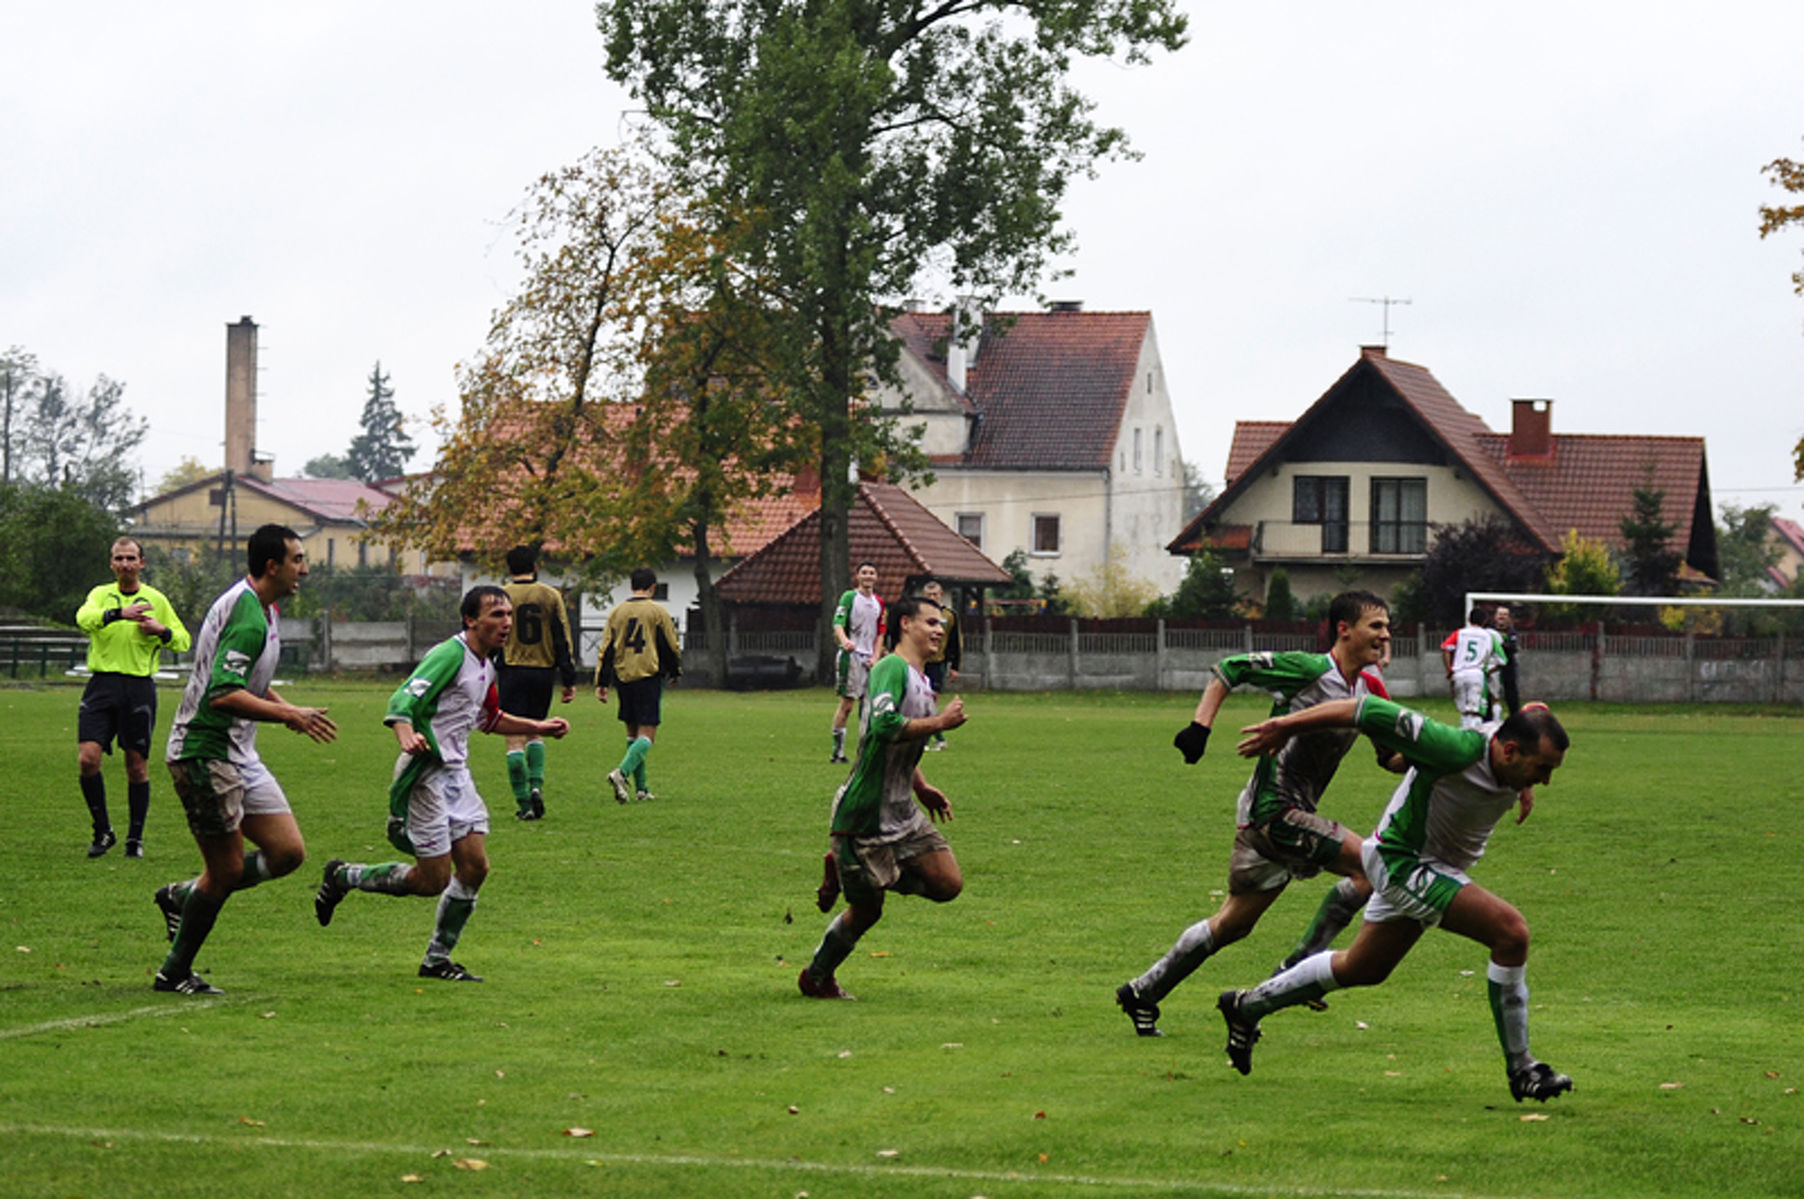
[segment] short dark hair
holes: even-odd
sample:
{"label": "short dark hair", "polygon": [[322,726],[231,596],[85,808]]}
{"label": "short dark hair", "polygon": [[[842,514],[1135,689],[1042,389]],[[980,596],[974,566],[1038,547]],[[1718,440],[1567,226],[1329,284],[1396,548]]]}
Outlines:
{"label": "short dark hair", "polygon": [[115,538],[109,549],[116,549],[120,544],[128,543],[134,546],[141,560],[144,556],[144,548],[142,542],[135,537],[128,534],[121,534]]}
{"label": "short dark hair", "polygon": [[900,635],[901,621],[905,618],[913,618],[919,615],[921,608],[932,607],[937,611],[943,611],[943,606],[922,595],[905,595],[892,603],[890,609],[890,623],[896,634]]}
{"label": "short dark hair", "polygon": [[1468,623],[1475,626],[1483,626],[1486,622],[1486,615],[1482,607],[1475,606],[1470,611],[1468,615]]}
{"label": "short dark hair", "polygon": [[1357,624],[1367,609],[1377,609],[1388,614],[1389,608],[1387,601],[1373,592],[1362,590],[1348,590],[1335,595],[1330,602],[1328,612],[1329,636],[1337,637],[1339,623]]}
{"label": "short dark hair", "polygon": [[654,571],[647,567],[640,567],[632,571],[630,577],[630,587],[634,591],[650,590],[656,586],[657,580]]}
{"label": "short dark hair", "polygon": [[878,569],[876,564],[869,560],[862,560],[855,564],[853,574],[869,565],[874,570]]}
{"label": "short dark hair", "polygon": [[248,572],[252,578],[261,578],[266,574],[268,565],[271,561],[282,562],[286,560],[288,541],[300,542],[300,536],[291,527],[270,523],[261,526],[252,533],[247,543]]}
{"label": "short dark hair", "polygon": [[1537,749],[1544,738],[1557,751],[1563,753],[1569,748],[1569,736],[1552,712],[1544,704],[1532,703],[1524,706],[1507,718],[1499,727],[1496,734],[1497,739],[1531,750]]}
{"label": "short dark hair", "polygon": [[509,597],[506,591],[499,586],[491,584],[482,584],[473,587],[464,595],[460,604],[460,614],[465,624],[480,618],[482,614],[484,598],[495,598],[502,602],[509,602]]}
{"label": "short dark hair", "polygon": [[518,545],[507,551],[505,558],[507,570],[513,575],[529,574],[535,571],[538,552],[535,548],[525,545]]}

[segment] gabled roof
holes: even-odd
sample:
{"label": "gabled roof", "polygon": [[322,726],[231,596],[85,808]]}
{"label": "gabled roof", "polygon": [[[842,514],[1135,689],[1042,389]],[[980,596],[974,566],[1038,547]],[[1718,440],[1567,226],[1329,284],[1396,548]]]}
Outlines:
{"label": "gabled roof", "polygon": [[1329,416],[1372,374],[1471,475],[1538,547],[1552,553],[1558,549],[1559,531],[1548,525],[1501,467],[1477,445],[1476,436],[1490,432],[1480,418],[1464,409],[1425,367],[1389,358],[1381,347],[1363,347],[1361,357],[1293,423],[1258,422],[1244,434],[1237,425],[1227,484],[1222,492],[1167,547],[1174,552],[1190,552],[1201,543],[1204,528],[1212,525],[1253,480],[1263,475],[1272,464],[1283,462],[1285,449],[1312,421]]}
{"label": "gabled roof", "polygon": [[1804,528],[1794,521],[1786,518],[1776,516],[1771,518],[1771,529],[1782,545],[1797,555],[1804,556]]}
{"label": "gabled roof", "polygon": [[1675,527],[1672,544],[1682,552],[1691,542],[1695,503],[1701,487],[1707,493],[1705,445],[1702,437],[1623,435],[1553,434],[1553,452],[1543,457],[1512,457],[1509,452],[1510,435],[1485,432],[1475,440],[1560,536],[1574,529],[1580,536],[1615,547],[1623,542],[1620,522],[1631,513],[1632,491],[1646,486],[1663,492],[1662,516]]}
{"label": "gabled roof", "polygon": [[[1009,584],[1013,578],[899,487],[889,483],[861,482],[847,517],[852,560],[873,562],[879,570],[878,594],[888,599],[898,594],[907,579],[930,576],[947,583],[992,586]],[[734,603],[816,605],[823,598],[820,565],[820,513],[817,508],[724,574],[716,586],[722,599]]]}
{"label": "gabled roof", "polygon": [[1675,527],[1672,545],[1687,552],[1692,567],[1708,573],[1716,570],[1713,527],[1703,527],[1710,520],[1704,438],[1699,437],[1552,434],[1538,453],[1512,453],[1513,434],[1493,433],[1478,416],[1464,409],[1424,367],[1390,359],[1381,348],[1367,347],[1359,360],[1295,422],[1247,421],[1236,423],[1224,491],[1169,545],[1172,552],[1191,553],[1206,543],[1222,545],[1228,528],[1218,523],[1234,499],[1274,465],[1284,461],[1285,448],[1313,418],[1333,418],[1331,410],[1343,402],[1364,371],[1377,378],[1545,553],[1556,553],[1567,530],[1614,546],[1622,543],[1620,521],[1630,514],[1629,498],[1634,489],[1648,485],[1665,493],[1662,517]]}
{"label": "gabled roof", "polygon": [[[1151,322],[1150,312],[1053,311],[987,315],[963,394],[979,416],[966,454],[956,464],[979,468],[1010,470],[1102,470],[1108,468]],[[946,376],[946,340],[953,322],[949,313],[901,313],[891,324],[909,354],[951,395],[960,394]]]}
{"label": "gabled roof", "polygon": [[[233,475],[234,486],[290,506],[319,524],[352,525],[362,527],[368,523],[358,509],[359,504],[367,505],[367,513],[379,512],[393,500],[392,494],[355,479],[284,478],[266,481],[249,474]],[[153,504],[223,486],[227,472],[219,471],[158,496],[150,497],[130,511],[140,521]]]}

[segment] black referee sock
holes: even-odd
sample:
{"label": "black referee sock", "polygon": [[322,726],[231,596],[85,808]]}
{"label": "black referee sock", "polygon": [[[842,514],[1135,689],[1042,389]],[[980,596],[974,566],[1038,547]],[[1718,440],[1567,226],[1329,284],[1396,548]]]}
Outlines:
{"label": "black referee sock", "polygon": [[150,800],[150,783],[148,779],[141,782],[128,781],[128,841],[141,841],[147,817]]}
{"label": "black referee sock", "polygon": [[91,817],[94,832],[98,840],[99,835],[112,830],[107,805],[104,775],[97,773],[91,775],[80,775],[80,787]]}

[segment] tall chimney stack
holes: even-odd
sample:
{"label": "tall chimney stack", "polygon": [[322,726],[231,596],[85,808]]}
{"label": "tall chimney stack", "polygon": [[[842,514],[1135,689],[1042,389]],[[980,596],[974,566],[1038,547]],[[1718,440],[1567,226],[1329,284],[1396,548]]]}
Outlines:
{"label": "tall chimney stack", "polygon": [[237,475],[248,475],[252,471],[255,443],[256,412],[257,324],[246,314],[238,323],[227,325],[227,360],[224,467]]}

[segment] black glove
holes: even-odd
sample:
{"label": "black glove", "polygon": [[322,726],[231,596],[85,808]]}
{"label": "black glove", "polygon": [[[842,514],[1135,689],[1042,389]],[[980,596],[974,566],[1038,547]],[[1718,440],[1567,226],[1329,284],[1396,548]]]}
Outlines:
{"label": "black glove", "polygon": [[1204,754],[1210,733],[1210,728],[1193,721],[1175,736],[1173,744],[1183,755],[1187,764],[1194,765]]}

